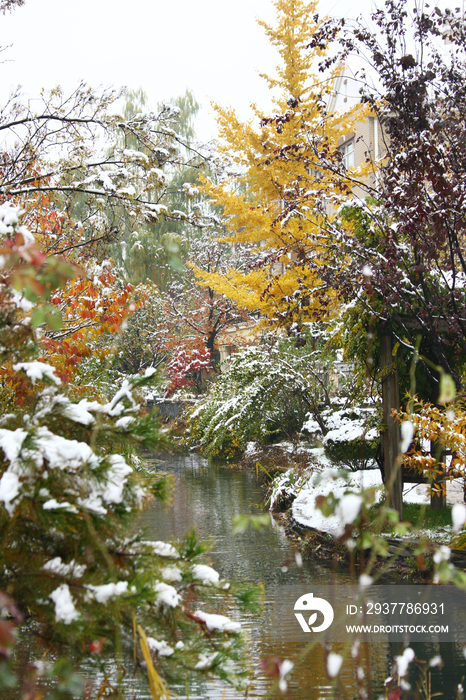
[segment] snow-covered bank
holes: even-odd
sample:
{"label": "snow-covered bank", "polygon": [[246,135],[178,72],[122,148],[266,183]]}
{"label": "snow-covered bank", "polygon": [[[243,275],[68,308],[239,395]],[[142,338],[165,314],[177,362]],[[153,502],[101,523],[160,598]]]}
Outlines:
{"label": "snow-covered bank", "polygon": [[[358,494],[361,490],[373,487],[377,488],[377,500],[381,500],[383,493],[383,487],[380,470],[376,469],[356,472],[349,472],[345,477],[341,476],[342,472],[332,468],[326,467],[321,472],[313,473],[303,486],[292,505],[292,516],[299,524],[338,536],[343,533],[345,524],[351,522],[350,518],[357,516],[361,503],[361,498]],[[318,496],[328,496],[331,492],[341,501],[337,513],[326,517],[316,506],[316,500]]]}
{"label": "snow-covered bank", "polygon": [[[384,487],[379,469],[369,469],[352,472],[331,467],[322,449],[311,450],[314,457],[321,465],[313,469],[312,474],[296,476],[290,469],[275,480],[271,501],[271,507],[281,497],[287,494],[295,497],[291,509],[291,514],[294,520],[301,525],[337,536],[342,534],[345,523],[349,523],[352,516],[357,517],[362,499],[358,494],[364,489],[376,488],[376,500],[380,501],[383,497]],[[403,490],[403,499],[405,503],[430,503],[426,485],[406,484]],[[331,492],[341,502],[337,512],[327,517],[316,507],[317,496],[328,496]]]}

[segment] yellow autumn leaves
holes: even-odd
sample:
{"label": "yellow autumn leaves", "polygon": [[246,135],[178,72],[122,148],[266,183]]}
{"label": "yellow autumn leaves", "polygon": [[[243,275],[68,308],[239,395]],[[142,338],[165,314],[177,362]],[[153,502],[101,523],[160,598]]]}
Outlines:
{"label": "yellow autumn leaves", "polygon": [[[321,23],[316,16],[318,4],[301,0],[276,0],[277,22],[274,28],[262,22],[268,38],[281,55],[276,77],[263,76],[273,94],[274,114],[265,116],[253,105],[255,127],[251,122],[243,123],[233,109],[216,106],[221,152],[236,174],[218,180],[203,178],[201,190],[222,210],[227,233],[221,239],[234,247],[245,247],[251,257],[248,265],[232,265],[226,273],[216,274],[194,267],[201,283],[232,299],[239,307],[257,311],[272,324],[299,322],[326,317],[336,307],[335,295],[326,289],[319,276],[328,240],[328,226],[338,206],[351,195],[351,181],[342,172],[338,143],[366,113],[359,104],[343,114],[328,110],[340,66],[328,71],[324,78],[319,73],[317,63],[326,51],[320,47],[312,51],[307,47]],[[352,180],[364,174],[352,172]]]}

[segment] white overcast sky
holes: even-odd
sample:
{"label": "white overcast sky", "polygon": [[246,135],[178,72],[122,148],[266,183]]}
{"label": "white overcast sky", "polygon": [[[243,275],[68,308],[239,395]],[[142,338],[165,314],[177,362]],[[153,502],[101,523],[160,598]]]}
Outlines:
{"label": "white overcast sky", "polygon": [[[255,18],[261,18],[273,24],[275,11],[271,0],[133,0],[26,0],[26,5],[4,16],[0,14],[0,46],[5,49],[1,55],[0,99],[4,100],[11,88],[21,85],[25,93],[34,98],[42,88],[48,89],[60,85],[68,92],[81,80],[93,86],[142,87],[148,95],[150,106],[155,108],[158,101],[171,99],[190,88],[203,108],[197,124],[198,137],[205,141],[215,136],[215,124],[209,102],[213,100],[225,106],[234,106],[243,118],[248,118],[248,105],[253,101],[266,107],[269,96],[264,82],[257,74],[257,70],[272,73],[278,59]],[[323,0],[319,8],[320,14],[343,16],[369,15],[372,0]]]}

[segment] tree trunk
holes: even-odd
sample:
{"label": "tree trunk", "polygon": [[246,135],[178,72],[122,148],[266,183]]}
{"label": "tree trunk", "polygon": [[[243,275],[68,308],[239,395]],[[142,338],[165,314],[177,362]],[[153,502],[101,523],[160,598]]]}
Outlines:
{"label": "tree trunk", "polygon": [[393,409],[398,410],[400,405],[398,371],[393,361],[392,348],[392,336],[389,329],[382,325],[381,332],[381,357],[382,379],[383,421],[386,427],[383,436],[384,472],[386,493],[388,505],[398,511],[401,520],[403,516],[402,487],[402,473],[398,460],[400,436],[399,431],[399,426],[391,414]]}

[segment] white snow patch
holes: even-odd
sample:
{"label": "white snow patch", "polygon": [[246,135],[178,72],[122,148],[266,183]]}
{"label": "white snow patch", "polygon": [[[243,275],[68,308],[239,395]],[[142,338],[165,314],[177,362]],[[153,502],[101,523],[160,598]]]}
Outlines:
{"label": "white snow patch", "polygon": [[209,566],[201,564],[197,564],[192,567],[193,577],[200,580],[205,584],[217,584],[220,578],[219,574],[216,570]]}
{"label": "white snow patch", "polygon": [[152,637],[147,637],[147,641],[149,648],[153,651],[157,652],[158,655],[162,657],[167,657],[172,655],[175,650],[171,647],[163,640],[159,641]]}
{"label": "white snow patch", "polygon": [[180,557],[178,552],[173,545],[163,541],[144,541],[140,544],[143,544],[152,547],[155,553],[160,556],[167,557],[175,558],[176,559]]}
{"label": "white snow patch", "polygon": [[243,456],[246,457],[250,457],[257,453],[259,448],[257,443],[253,441],[247,442],[246,449]]}
{"label": "white snow patch", "polygon": [[334,652],[329,652],[327,659],[327,671],[330,678],[336,677],[340,671],[342,664],[343,660],[342,656]]}
{"label": "white snow patch", "polygon": [[[34,308],[34,304],[26,299],[23,294],[15,290],[11,290],[11,294],[12,300],[15,306],[23,311],[27,313]],[[4,267],[1,264],[0,267]]]}
{"label": "white snow patch", "polygon": [[451,556],[451,550],[448,546],[442,545],[434,552],[433,559],[434,563],[439,564],[449,560]]}
{"label": "white snow patch", "polygon": [[117,190],[117,194],[122,195],[134,196],[136,194],[136,190],[132,184],[131,184],[126,187],[120,188]]}
{"label": "white snow patch", "polygon": [[13,366],[13,370],[17,372],[23,369],[34,385],[37,380],[41,380],[45,377],[51,380],[57,385],[61,385],[61,379],[55,375],[55,368],[48,364],[37,361],[32,362],[18,363]]}
{"label": "white snow patch", "polygon": [[126,428],[132,423],[135,421],[135,418],[131,416],[125,416],[123,417],[118,419],[115,424],[115,427],[120,428]]}
{"label": "white snow patch", "polygon": [[9,202],[5,202],[0,205],[0,234],[1,236],[12,234],[14,231],[13,227],[20,223],[20,218],[24,211],[20,206],[14,206]]}
{"label": "white snow patch", "polygon": [[103,515],[107,514],[107,509],[103,507],[101,498],[96,494],[92,494],[85,498],[78,498],[77,501],[80,506],[92,512]]}
{"label": "white snow patch", "polygon": [[459,503],[457,503],[452,506],[451,516],[452,514],[453,531],[457,532],[460,530],[466,521],[466,505]]}
{"label": "white snow patch", "polygon": [[403,655],[395,657],[395,662],[398,675],[401,677],[405,676],[407,672],[409,664],[415,657],[415,652],[409,647],[404,650]]}
{"label": "white snow patch", "polygon": [[373,273],[369,265],[365,264],[362,270],[363,276],[368,278],[372,277]]}
{"label": "white snow patch", "polygon": [[278,683],[280,691],[284,693],[287,689],[287,684],[286,675],[290,673],[294,666],[293,662],[289,661],[288,659],[284,659],[281,664],[279,668],[279,683]]}
{"label": "white snow patch", "polygon": [[127,482],[127,476],[134,470],[127,464],[122,456],[117,454],[112,454],[109,459],[111,466],[107,473],[107,482],[106,487],[102,494],[103,499],[108,503],[121,503],[123,499],[123,491],[124,487]]}
{"label": "white snow patch", "polygon": [[158,582],[154,587],[158,600],[170,607],[176,607],[180,603],[181,597],[173,586],[162,582]]}
{"label": "white snow patch", "polygon": [[208,630],[211,631],[216,629],[222,631],[227,631],[238,632],[241,628],[241,623],[233,621],[229,618],[223,615],[207,613],[200,610],[196,610],[194,615],[201,619],[205,623]]}
{"label": "white snow patch", "polygon": [[6,429],[0,429],[0,445],[8,461],[14,466],[21,451],[22,445],[27,435],[26,431],[18,427],[14,432]]}
{"label": "white snow patch", "polygon": [[49,468],[76,470],[80,469],[85,464],[94,467],[98,465],[99,460],[89,445],[86,443],[75,440],[69,440],[53,433],[45,427],[40,427],[37,431],[36,435],[34,455],[38,467],[42,467],[44,462],[47,461]]}
{"label": "white snow patch", "polygon": [[147,154],[141,151],[133,149],[123,149],[123,155],[127,158],[137,163],[140,162],[144,163],[148,163],[149,160]]}
{"label": "white snow patch", "polygon": [[61,557],[56,557],[48,561],[43,566],[44,570],[64,576],[71,576],[77,578],[81,578],[86,569],[86,565],[77,564],[74,559],[69,562],[69,564],[64,564]]}
{"label": "white snow patch", "polygon": [[214,652],[210,654],[203,653],[199,654],[199,660],[194,668],[198,670],[202,670],[211,667],[214,661],[218,654],[218,652]]}
{"label": "white snow patch", "polygon": [[79,513],[78,509],[73,505],[67,501],[59,502],[55,499],[51,499],[45,502],[44,502],[42,506],[44,510],[55,510],[62,509],[68,512],[73,513]]}
{"label": "white snow patch", "polygon": [[406,453],[409,448],[413,438],[414,432],[414,428],[413,423],[409,420],[407,420],[402,422],[400,427],[401,431],[401,435],[400,450],[403,454]]}
{"label": "white snow patch", "polygon": [[182,573],[178,567],[174,566],[170,566],[163,569],[161,573],[162,578],[168,581],[178,581],[178,582],[182,580]]}
{"label": "white snow patch", "polygon": [[[384,489],[380,469],[363,470],[352,472],[345,470],[339,472],[334,468],[326,467],[320,472],[313,472],[299,492],[292,505],[293,518],[299,523],[312,528],[339,536],[344,532],[344,523],[349,524],[349,519],[358,508],[359,493],[362,489],[377,488],[376,500],[381,500],[384,494]],[[340,507],[335,514],[326,517],[315,507],[316,499],[318,495],[328,496],[332,491],[337,499],[342,499],[343,504],[343,512]],[[429,503],[429,497],[421,485],[406,484],[403,491],[403,501],[411,503]],[[315,450],[317,460],[321,461],[319,450]],[[357,498],[346,499],[350,495]],[[354,492],[348,495],[347,491]]]}
{"label": "white snow patch", "polygon": [[270,496],[269,509],[272,510],[282,494],[296,497],[307,482],[307,476],[297,476],[291,468],[284,473],[273,479],[272,492]]}
{"label": "white snow patch", "polygon": [[128,581],[120,581],[116,583],[110,583],[102,585],[87,585],[86,588],[91,591],[96,601],[100,603],[105,604],[111,599],[115,598],[127,592],[128,586]]}
{"label": "white snow patch", "polygon": [[343,525],[352,524],[356,519],[359,514],[363,500],[360,495],[353,493],[349,493],[342,496],[338,508],[341,521]]}
{"label": "white snow patch", "polygon": [[60,621],[69,624],[78,618],[79,614],[76,609],[67,584],[63,584],[53,591],[49,596],[55,604],[55,617],[57,622]]}
{"label": "white snow patch", "polygon": [[431,668],[434,667],[441,665],[443,663],[442,659],[440,655],[436,655],[429,660],[429,665]]}
{"label": "white snow patch", "polygon": [[360,575],[359,580],[359,588],[361,591],[364,590],[372,585],[373,581],[373,578],[369,575],[364,573]]}
{"label": "white snow patch", "polygon": [[362,438],[364,434],[366,440],[373,440],[377,438],[378,432],[376,428],[371,428],[367,430],[366,420],[363,418],[361,419],[349,420],[341,425],[337,428],[328,431],[323,440],[324,445],[331,441],[336,442],[347,442],[356,440]]}
{"label": "white snow patch", "polygon": [[62,414],[67,418],[83,425],[89,425],[93,423],[95,419],[89,411],[88,408],[95,408],[95,402],[90,402],[85,399],[76,404],[69,402],[62,406]]}
{"label": "white snow patch", "polygon": [[103,506],[103,501],[109,504],[114,503],[121,503],[123,499],[123,493],[124,487],[127,482],[127,477],[133,470],[125,461],[121,455],[114,454],[109,457],[110,466],[106,474],[106,481],[102,482],[95,481],[93,485],[93,491],[86,497],[77,499],[78,504],[93,512],[100,514],[107,514],[107,509]]}
{"label": "white snow patch", "polygon": [[[379,499],[383,494],[383,487],[381,475],[379,470],[367,470],[355,472],[346,472],[347,479],[338,475],[337,470],[327,467],[323,472],[312,474],[307,483],[300,491],[292,506],[292,514],[296,521],[309,527],[340,536],[344,530],[344,525],[349,523],[352,516],[358,513],[362,502],[361,497],[357,492],[364,488],[377,487],[379,491]],[[334,493],[335,497],[343,499],[343,510],[339,509],[336,514],[326,517],[316,507],[316,498],[320,495],[328,496],[330,492]],[[344,493],[348,491],[356,492],[351,494]]]}
{"label": "white snow patch", "polygon": [[0,482],[0,501],[3,501],[5,507],[10,517],[14,514],[15,507],[13,503],[20,491],[20,482],[18,477],[14,472],[6,471],[2,476]]}

